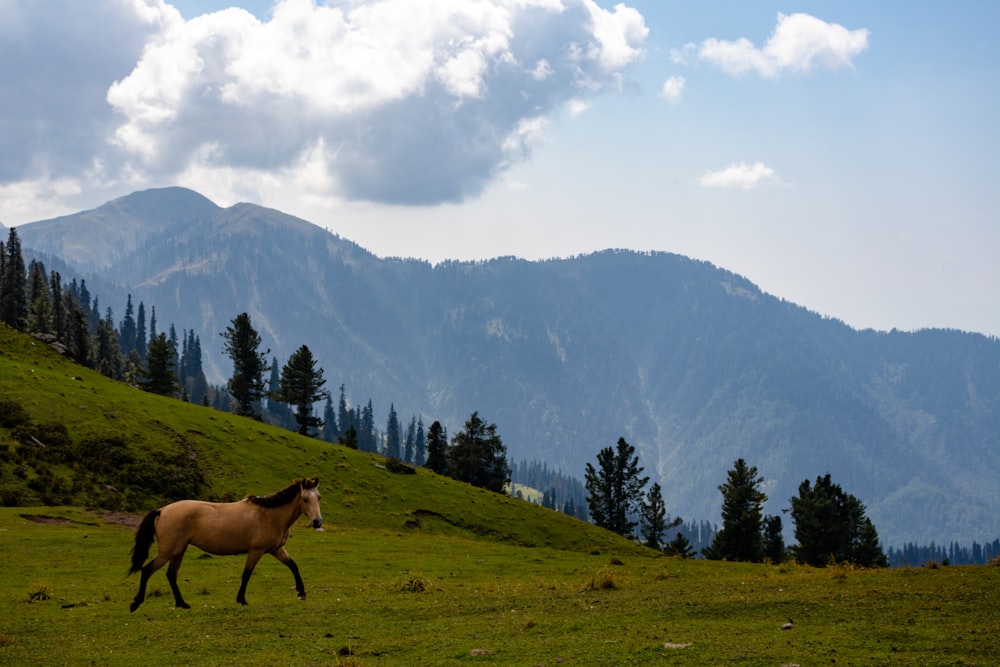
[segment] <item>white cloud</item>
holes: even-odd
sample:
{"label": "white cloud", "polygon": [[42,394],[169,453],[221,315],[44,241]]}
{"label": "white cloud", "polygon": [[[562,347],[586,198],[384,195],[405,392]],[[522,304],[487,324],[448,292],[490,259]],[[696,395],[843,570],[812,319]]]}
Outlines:
{"label": "white cloud", "polygon": [[199,179],[224,191],[242,180],[268,188],[264,174],[324,191],[324,196],[392,203],[431,204],[473,197],[510,165],[527,158],[547,120],[562,110],[582,110],[595,92],[620,86],[623,69],[640,57],[648,31],[639,12],[622,4],[606,10],[591,0],[354,0],[326,4],[316,0],[278,0],[266,21],[236,7],[186,20],[163,0],[53,0],[45,2],[0,2],[0,61],[23,63],[14,76],[0,78],[0,185],[40,178],[76,178],[87,188],[86,173],[101,164],[102,186],[117,182],[153,184]]}
{"label": "white cloud", "polygon": [[668,78],[664,83],[661,89],[660,96],[671,104],[678,104],[681,100],[684,87],[686,82],[685,77],[676,75]]}
{"label": "white cloud", "polygon": [[[850,30],[838,24],[832,24],[803,13],[788,15],[779,13],[775,30],[762,48],[758,48],[745,37],[732,42],[713,38],[703,41],[697,51],[699,60],[710,63],[735,76],[752,72],[764,78],[777,78],[787,73],[809,72],[818,65],[833,70],[853,66],[852,58],[867,49],[869,33],[867,29]],[[684,58],[684,52],[677,52],[676,58]]]}
{"label": "white cloud", "polygon": [[721,170],[708,172],[699,179],[699,184],[706,187],[753,189],[765,184],[777,184],[781,182],[773,169],[759,162],[750,165],[745,162],[731,164]]}

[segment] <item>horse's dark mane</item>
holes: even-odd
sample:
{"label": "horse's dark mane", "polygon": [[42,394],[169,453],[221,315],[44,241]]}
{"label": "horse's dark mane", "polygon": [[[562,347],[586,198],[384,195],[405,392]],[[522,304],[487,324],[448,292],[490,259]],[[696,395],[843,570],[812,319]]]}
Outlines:
{"label": "horse's dark mane", "polygon": [[301,479],[294,482],[284,489],[267,496],[259,496],[251,495],[246,499],[252,503],[267,509],[281,507],[293,501],[298,495],[301,489],[304,480]]}

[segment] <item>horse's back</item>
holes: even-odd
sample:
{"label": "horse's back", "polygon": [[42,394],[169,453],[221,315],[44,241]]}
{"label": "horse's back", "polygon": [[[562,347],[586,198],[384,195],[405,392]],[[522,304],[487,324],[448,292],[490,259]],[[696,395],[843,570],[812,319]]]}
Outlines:
{"label": "horse's back", "polygon": [[244,553],[248,550],[254,528],[254,511],[243,501],[232,503],[216,503],[194,500],[180,500],[161,508],[156,537],[160,543],[169,542],[191,544],[213,555],[230,555]]}

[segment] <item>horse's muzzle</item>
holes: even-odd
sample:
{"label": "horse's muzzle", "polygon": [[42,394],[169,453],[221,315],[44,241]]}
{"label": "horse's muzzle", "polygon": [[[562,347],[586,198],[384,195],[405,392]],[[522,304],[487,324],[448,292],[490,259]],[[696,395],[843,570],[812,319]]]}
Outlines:
{"label": "horse's muzzle", "polygon": [[318,517],[318,518],[312,520],[311,524],[314,529],[320,529],[323,523],[323,521],[322,517]]}

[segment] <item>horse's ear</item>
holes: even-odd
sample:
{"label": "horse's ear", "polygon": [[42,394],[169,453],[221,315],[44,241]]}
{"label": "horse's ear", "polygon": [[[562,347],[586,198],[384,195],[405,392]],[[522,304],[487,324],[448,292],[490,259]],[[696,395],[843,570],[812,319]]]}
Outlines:
{"label": "horse's ear", "polygon": [[305,489],[309,489],[316,488],[319,482],[318,478],[311,479],[306,478],[302,480],[302,487]]}
{"label": "horse's ear", "polygon": [[312,482],[313,488],[318,487],[319,481],[318,476],[317,478],[313,478]]}

